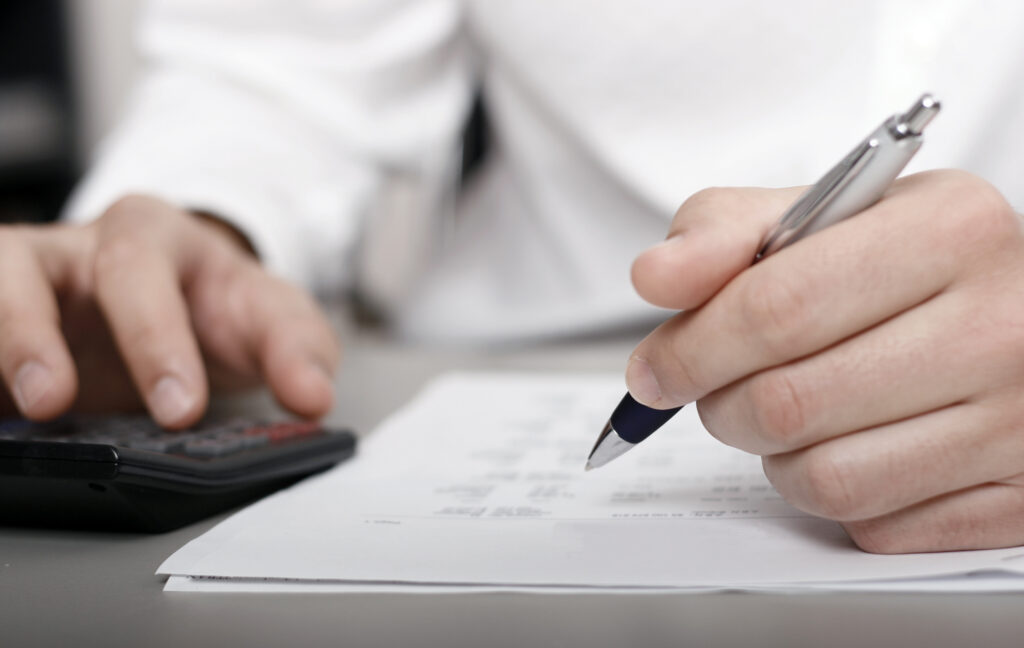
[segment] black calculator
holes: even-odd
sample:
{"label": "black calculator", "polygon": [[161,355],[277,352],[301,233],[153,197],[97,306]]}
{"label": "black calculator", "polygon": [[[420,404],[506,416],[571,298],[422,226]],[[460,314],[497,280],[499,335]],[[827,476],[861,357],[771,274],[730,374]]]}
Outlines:
{"label": "black calculator", "polygon": [[46,423],[34,423],[22,420],[0,421],[0,524],[130,531],[159,532],[171,530],[266,494],[333,465],[355,453],[356,436],[345,430],[328,429],[314,422],[257,422],[239,419],[216,423],[207,423],[184,431],[166,431],[146,417],[72,417]]}

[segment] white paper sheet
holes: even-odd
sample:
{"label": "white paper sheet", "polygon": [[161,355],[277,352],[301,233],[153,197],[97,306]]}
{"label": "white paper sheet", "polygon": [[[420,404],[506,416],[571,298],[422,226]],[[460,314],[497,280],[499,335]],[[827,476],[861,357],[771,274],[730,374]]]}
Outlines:
{"label": "white paper sheet", "polygon": [[989,589],[1005,591],[1010,583],[1024,582],[1024,548],[887,557],[857,551],[837,524],[803,514],[782,501],[764,478],[758,458],[718,444],[703,429],[690,406],[644,444],[607,467],[583,473],[586,452],[624,387],[619,376],[531,374],[453,374],[432,383],[421,395],[382,425],[364,444],[357,459],[249,507],[182,548],[161,565],[158,574],[170,575],[167,590],[300,591],[364,591],[368,588],[536,588],[550,591],[577,588],[788,589],[793,587],[895,589],[899,579],[919,579],[916,585],[938,591],[958,580],[965,591],[978,587],[979,579],[954,578],[978,571],[1001,572]]}
{"label": "white paper sheet", "polygon": [[419,585],[326,581],[255,579],[208,579],[199,577],[179,576],[169,577],[164,589],[169,592],[250,593],[284,593],[363,594],[367,593],[422,594],[473,594],[503,592],[509,593],[619,595],[696,594],[729,591],[751,591],[781,593],[802,593],[818,591],[843,592],[954,593],[970,593],[1021,592],[1024,588],[1024,580],[1019,574],[1008,572],[982,572],[968,575],[873,581],[850,581],[846,582],[735,586],[727,587],[678,587],[674,588],[642,587],[528,587],[508,585],[471,586],[467,585]]}

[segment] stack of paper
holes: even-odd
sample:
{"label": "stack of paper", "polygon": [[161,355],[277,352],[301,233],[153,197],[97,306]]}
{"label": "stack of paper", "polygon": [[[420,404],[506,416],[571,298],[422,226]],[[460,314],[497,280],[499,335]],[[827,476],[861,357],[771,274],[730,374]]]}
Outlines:
{"label": "stack of paper", "polygon": [[782,500],[762,475],[759,458],[719,444],[705,432],[690,406],[641,446],[601,470],[583,472],[585,458],[606,417],[624,390],[619,376],[528,374],[453,374],[437,380],[369,437],[355,459],[245,509],[178,551],[157,572],[168,576],[167,591],[350,591],[354,590],[453,591],[457,589],[530,589],[548,591],[642,591],[672,589],[781,589],[1024,590],[1024,549],[886,556],[866,554],[855,548],[838,524],[801,513]]}

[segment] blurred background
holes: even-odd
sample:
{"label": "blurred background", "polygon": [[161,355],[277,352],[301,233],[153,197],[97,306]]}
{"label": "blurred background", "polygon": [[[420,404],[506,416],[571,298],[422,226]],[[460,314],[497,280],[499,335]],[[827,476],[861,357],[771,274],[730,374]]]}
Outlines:
{"label": "blurred background", "polygon": [[[135,19],[145,0],[1,0],[0,5],[0,222],[24,221],[41,222],[55,219],[73,186],[86,167],[100,140],[118,122],[142,65],[133,40]],[[463,179],[478,166],[487,151],[487,121],[478,97],[464,131],[462,170]]]}
{"label": "blurred background", "polygon": [[0,5],[0,221],[46,221],[56,217],[66,196],[85,167],[95,145],[117,120],[141,65],[132,43],[132,26],[139,4],[138,0],[4,0]]}

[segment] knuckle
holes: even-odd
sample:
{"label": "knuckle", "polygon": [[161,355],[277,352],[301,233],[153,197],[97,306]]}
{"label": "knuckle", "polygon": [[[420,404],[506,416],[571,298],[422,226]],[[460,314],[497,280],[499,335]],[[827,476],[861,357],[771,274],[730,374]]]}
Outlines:
{"label": "knuckle", "polygon": [[811,316],[807,293],[798,286],[799,279],[792,277],[776,277],[769,281],[749,281],[742,284],[739,302],[740,316],[746,330],[755,336],[760,345],[773,357],[788,356],[791,349],[806,335]]}
{"label": "knuckle", "polygon": [[975,205],[976,215],[974,220],[978,223],[979,235],[991,243],[991,247],[1002,248],[1008,244],[1019,242],[1022,232],[1020,216],[1003,200],[1000,195],[986,200],[978,201],[983,204]]}
{"label": "knuckle", "polygon": [[802,465],[802,478],[805,496],[811,512],[833,520],[847,520],[856,519],[860,506],[860,499],[857,494],[850,463],[828,450],[827,446],[819,446],[809,451]]}
{"label": "knuckle", "polygon": [[753,432],[766,444],[767,450],[775,452],[792,450],[800,447],[805,436],[808,405],[807,395],[798,388],[786,370],[776,370],[763,373],[751,378],[747,386],[749,403],[753,414],[754,428]]}
{"label": "knuckle", "polygon": [[853,542],[862,550],[868,553],[881,554],[892,554],[903,553],[907,551],[905,539],[896,527],[883,518],[853,522],[845,522],[842,526]]}
{"label": "knuckle", "polygon": [[101,217],[104,221],[111,222],[122,222],[126,220],[138,218],[139,214],[152,208],[154,198],[139,194],[126,194],[116,200],[109,206]]}
{"label": "knuckle", "polygon": [[260,318],[253,308],[253,295],[266,293],[258,290],[254,283],[248,280],[243,268],[226,265],[204,275],[190,286],[187,294],[194,328],[206,338],[217,340],[219,348],[230,348],[246,342],[249,331]]}
{"label": "knuckle", "polygon": [[148,253],[146,244],[140,238],[129,233],[119,233],[111,236],[104,237],[98,242],[93,259],[92,275],[96,284],[101,285],[107,280],[135,265]]}
{"label": "knuckle", "polygon": [[679,211],[700,211],[717,208],[730,202],[733,191],[727,188],[721,187],[707,187],[698,191],[685,200]]}
{"label": "knuckle", "polygon": [[707,432],[721,443],[752,453],[767,456],[774,454],[765,450],[764,444],[756,438],[751,439],[750,430],[752,426],[747,408],[737,401],[737,397],[742,398],[742,394],[728,388],[711,392],[711,393],[696,401],[696,407],[699,418]]}
{"label": "knuckle", "polygon": [[658,377],[658,381],[663,389],[663,396],[680,401],[689,401],[705,395],[712,391],[713,386],[693,356],[693,350],[681,336],[676,336],[676,341],[672,344],[669,356],[670,364],[665,368],[671,371],[660,370],[653,364],[652,368]]}
{"label": "knuckle", "polygon": [[185,212],[156,197],[142,194],[128,194],[119,198],[109,206],[97,222],[100,231],[107,235],[115,235],[120,232],[131,231],[142,233],[162,232],[169,228],[182,225],[191,220],[190,216]]}
{"label": "knuckle", "polygon": [[735,190],[722,187],[708,187],[700,190],[688,197],[677,210],[673,220],[672,230],[678,230],[697,217],[720,212],[734,203],[734,194]]}
{"label": "knuckle", "polygon": [[220,294],[219,286],[201,286],[197,289],[193,290],[190,301],[192,306],[191,315],[193,327],[204,334],[222,337],[225,343],[229,344],[239,330],[244,330],[241,325],[246,319],[245,313],[236,305],[239,300]]}
{"label": "knuckle", "polygon": [[676,212],[670,231],[681,231],[696,222],[703,221],[729,221],[731,216],[744,212],[748,212],[756,206],[757,202],[752,202],[750,189],[735,187],[712,186],[701,189],[686,199]]}
{"label": "knuckle", "polygon": [[[1009,381],[1006,385],[1019,385],[1024,379],[1024,363],[1019,362],[1024,352],[1024,307],[1019,300],[1005,298],[1010,291],[1018,292],[1024,284],[1024,275],[1008,277],[1011,283],[1001,280],[974,283],[970,290],[961,292],[966,296],[964,303],[967,304],[956,325],[961,338],[973,340],[971,350],[977,361],[990,363],[994,367],[999,367]],[[985,386],[990,390],[998,388],[999,382],[992,381]]]}
{"label": "knuckle", "polygon": [[987,249],[1005,242],[1018,239],[1021,234],[1021,225],[1019,217],[997,188],[983,179],[964,171],[942,171],[936,172],[945,192],[946,215],[957,237],[958,245],[968,241],[973,241]]}
{"label": "knuckle", "polygon": [[692,220],[714,214],[725,214],[734,211],[740,201],[740,190],[733,187],[711,186],[699,190],[684,201],[679,207],[673,220],[673,229],[679,229],[685,224]]}

